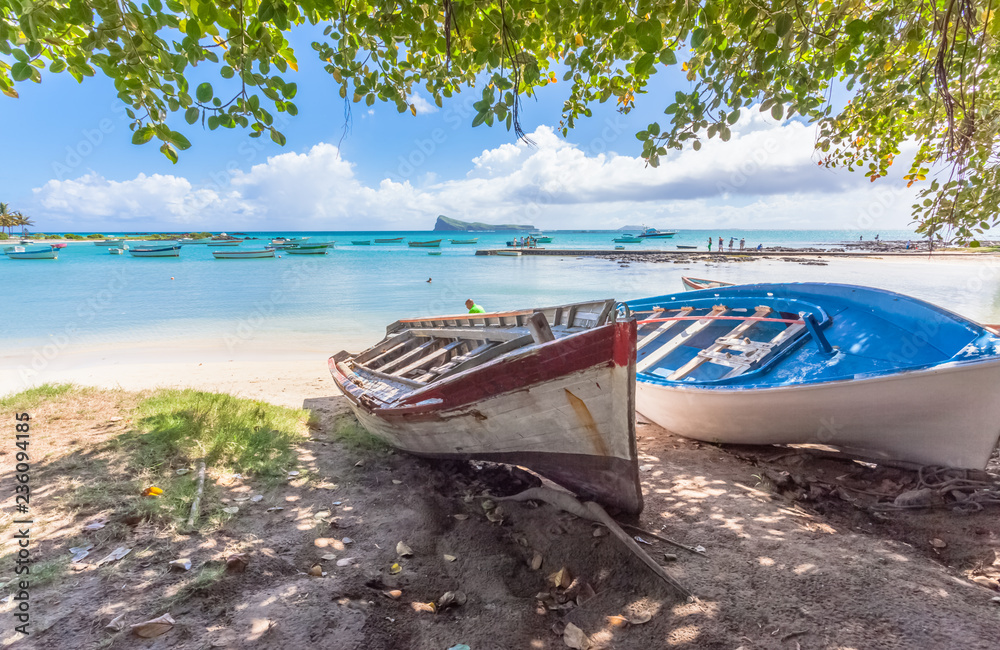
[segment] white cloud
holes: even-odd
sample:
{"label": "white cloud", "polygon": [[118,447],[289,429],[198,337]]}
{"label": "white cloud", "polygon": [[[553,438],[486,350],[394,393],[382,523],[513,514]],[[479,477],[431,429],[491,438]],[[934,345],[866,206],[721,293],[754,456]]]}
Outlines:
{"label": "white cloud", "polygon": [[873,185],[860,174],[832,171],[818,166],[813,156],[813,129],[797,122],[777,123],[753,109],[732,127],[731,141],[710,140],[698,151],[671,152],[656,169],[650,168],[639,158],[604,152],[616,137],[632,137],[630,128],[580,147],[558,136],[550,127],[541,126],[530,135],[535,147],[520,142],[504,144],[473,157],[465,177],[439,180],[431,170],[420,170],[421,186],[386,178],[373,185],[362,182],[334,144],[319,143],[306,152],[279,154],[248,170],[233,172],[226,187],[195,187],[185,178],[167,175],[140,176],[126,181],[110,181],[92,173],[69,181],[53,180],[34,190],[38,208],[31,213],[48,223],[61,220],[66,228],[103,227],[246,229],[429,229],[441,213],[461,219],[534,224],[543,228],[612,228],[644,222],[661,227],[846,228],[907,227],[913,195],[899,180],[885,179]]}
{"label": "white cloud", "polygon": [[415,108],[418,114],[428,114],[438,112],[438,107],[430,102],[421,95],[415,93],[409,97],[411,103]]}

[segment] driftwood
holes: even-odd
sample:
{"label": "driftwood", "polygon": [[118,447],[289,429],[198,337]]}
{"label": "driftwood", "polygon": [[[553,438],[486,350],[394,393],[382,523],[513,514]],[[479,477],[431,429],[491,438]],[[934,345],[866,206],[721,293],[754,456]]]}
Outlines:
{"label": "driftwood", "polygon": [[703,557],[707,557],[706,553],[695,548],[658,535],[650,531],[634,526],[626,524],[620,524],[622,527],[658,540],[663,542],[685,550],[696,555]]}
{"label": "driftwood", "polygon": [[603,524],[634,554],[641,560],[661,579],[689,600],[695,600],[694,595],[680,583],[672,577],[646,552],[636,542],[599,504],[592,502],[582,503],[570,494],[543,487],[536,487],[497,500],[518,501],[539,500],[578,517]]}
{"label": "driftwood", "polygon": [[205,461],[201,459],[199,468],[198,485],[195,497],[192,503],[190,514],[187,523],[188,529],[192,529],[198,517],[200,507],[200,503],[203,493],[206,469]]}

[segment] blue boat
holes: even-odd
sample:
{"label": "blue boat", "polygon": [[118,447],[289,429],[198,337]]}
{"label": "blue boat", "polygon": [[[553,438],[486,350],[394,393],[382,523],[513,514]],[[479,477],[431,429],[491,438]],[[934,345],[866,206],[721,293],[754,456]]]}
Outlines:
{"label": "blue boat", "polygon": [[644,228],[643,232],[638,235],[638,238],[671,238],[677,234],[677,231],[661,231],[654,228]]}
{"label": "blue boat", "polygon": [[710,442],[748,444],[818,444],[835,446],[858,457],[874,460],[901,460],[919,464],[984,469],[1000,437],[1000,399],[995,398],[1000,379],[1000,337],[973,321],[923,301],[885,290],[841,284],[796,283],[728,286],[631,301],[626,304],[638,319],[636,408],[640,413],[675,434]]}

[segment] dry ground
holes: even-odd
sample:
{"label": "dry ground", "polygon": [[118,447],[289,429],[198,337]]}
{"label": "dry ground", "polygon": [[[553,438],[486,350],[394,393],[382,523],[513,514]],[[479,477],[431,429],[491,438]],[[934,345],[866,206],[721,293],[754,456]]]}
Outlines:
{"label": "dry ground", "polygon": [[[707,551],[704,558],[655,540],[645,548],[701,599],[701,604],[685,603],[601,529],[544,505],[498,501],[501,512],[483,510],[485,496],[510,494],[531,484],[533,476],[490,466],[434,463],[393,452],[358,434],[338,399],[308,400],[317,424],[299,449],[298,475],[272,486],[230,475],[210,475],[204,511],[211,525],[195,536],[107,501],[133,482],[113,441],[128,431],[137,394],[89,390],[52,399],[33,407],[34,564],[31,607],[33,635],[25,639],[11,634],[10,601],[3,604],[5,643],[28,648],[453,648],[563,648],[566,623],[582,628],[595,648],[779,649],[930,648],[995,649],[1000,635],[1000,594],[970,580],[1000,573],[993,564],[1000,547],[999,506],[968,515],[945,510],[880,512],[870,507],[875,494],[903,490],[916,479],[911,471],[870,469],[852,462],[781,454],[772,449],[726,449],[673,437],[650,424],[639,424],[646,507],[638,523],[645,529]],[[13,446],[0,450],[4,553],[12,551]],[[104,629],[119,614],[131,625],[167,613],[177,621],[172,630],[152,640]],[[553,588],[547,577],[563,567],[576,579],[569,592]],[[123,560],[97,569],[93,564],[120,545],[134,549]],[[463,591],[465,604],[427,612],[448,591]],[[95,544],[90,556],[71,568],[69,547]],[[243,573],[227,570],[226,559],[243,552],[249,560]],[[193,560],[190,572],[171,572],[167,563],[181,556]],[[771,479],[784,471],[799,481],[780,490]],[[108,515],[105,528],[87,532],[84,524]],[[4,555],[0,576],[13,577],[11,556]],[[413,556],[400,558],[396,551],[400,540],[412,548]],[[626,624],[616,615],[640,619],[652,615],[645,624]],[[230,516],[221,509],[235,505],[241,510]],[[325,576],[307,574],[318,563]],[[261,502],[237,500],[260,493]],[[543,566],[531,570],[536,553]]]}

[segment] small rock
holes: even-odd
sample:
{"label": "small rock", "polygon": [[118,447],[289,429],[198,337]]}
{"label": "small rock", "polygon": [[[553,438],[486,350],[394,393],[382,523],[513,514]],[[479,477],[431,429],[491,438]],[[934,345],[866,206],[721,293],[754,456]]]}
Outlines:
{"label": "small rock", "polygon": [[355,558],[347,557],[348,558],[343,558],[337,561],[337,567],[343,567],[350,566],[356,563]]}
{"label": "small rock", "polygon": [[294,470],[288,472],[288,477],[295,477],[300,475],[300,471]]}
{"label": "small rock", "polygon": [[540,569],[542,565],[543,561],[543,556],[539,553],[536,552],[533,556],[531,560],[530,565],[532,571],[536,571]]}
{"label": "small rock", "polygon": [[947,543],[942,540],[938,538],[934,538],[928,541],[931,546],[937,549],[942,549],[947,547]]}
{"label": "small rock", "polygon": [[317,564],[311,567],[308,571],[308,575],[316,577],[322,577],[323,573],[321,565]]}
{"label": "small rock", "polygon": [[652,470],[654,466],[650,464],[644,464],[639,466],[638,470],[645,472]]}
{"label": "small rock", "polygon": [[668,553],[664,553],[664,561],[671,562],[677,561],[679,557],[675,554]]}
{"label": "small rock", "polygon": [[401,541],[397,543],[396,550],[398,557],[408,557],[413,555],[413,551],[408,545]]}
{"label": "small rock", "polygon": [[115,416],[110,418],[109,419],[110,422],[118,422],[123,420],[124,418],[120,416]]}
{"label": "small rock", "polygon": [[255,495],[249,500],[254,503],[260,502],[264,498],[263,495]]}
{"label": "small rock", "polygon": [[282,507],[270,507],[265,511],[268,512],[272,512],[281,511],[285,509]]}
{"label": "small rock", "polygon": [[992,603],[1000,605],[1000,597],[992,597],[991,600]]}
{"label": "small rock", "polygon": [[578,627],[572,623],[567,623],[563,633],[563,640],[565,645],[576,650],[589,650],[591,643],[587,635]]}
{"label": "small rock", "polygon": [[191,470],[187,468],[181,468],[176,470],[176,474],[182,476],[190,472]]}
{"label": "small rock", "polygon": [[444,556],[443,556],[445,560],[451,562],[455,562],[457,559],[457,557],[453,555],[448,554],[444,554]]}
{"label": "small rock", "polygon": [[222,509],[222,511],[228,514],[236,514],[240,511],[238,506],[230,506],[232,507],[227,507]]}
{"label": "small rock", "polygon": [[601,537],[605,536],[609,533],[606,528],[602,526],[594,527],[593,533],[593,537]]}
{"label": "small rock", "polygon": [[894,505],[898,507],[928,507],[934,504],[936,500],[936,493],[931,488],[922,488],[922,489],[906,491],[897,496],[894,500]]}
{"label": "small rock", "polygon": [[244,572],[249,562],[249,557],[244,553],[238,553],[231,555],[227,558],[226,563],[227,571],[234,573],[240,573]]}
{"label": "small rock", "polygon": [[394,479],[393,478],[392,483],[395,485],[401,485],[402,483],[402,481]]}
{"label": "small rock", "polygon": [[173,570],[182,571],[187,571],[191,569],[192,563],[191,559],[185,558],[181,558],[173,560],[169,563],[169,567]]}

